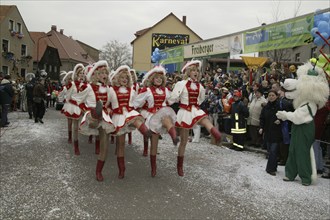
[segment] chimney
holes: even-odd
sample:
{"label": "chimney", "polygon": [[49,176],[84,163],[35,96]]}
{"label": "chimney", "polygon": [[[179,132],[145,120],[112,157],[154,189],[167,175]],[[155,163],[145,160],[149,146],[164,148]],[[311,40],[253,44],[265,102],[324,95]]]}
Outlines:
{"label": "chimney", "polygon": [[60,34],[62,34],[63,36],[64,29],[60,29]]}
{"label": "chimney", "polygon": [[186,25],[186,16],[183,16],[182,19],[183,24]]}
{"label": "chimney", "polygon": [[52,25],[51,28],[52,31],[57,31],[57,26],[56,25]]}

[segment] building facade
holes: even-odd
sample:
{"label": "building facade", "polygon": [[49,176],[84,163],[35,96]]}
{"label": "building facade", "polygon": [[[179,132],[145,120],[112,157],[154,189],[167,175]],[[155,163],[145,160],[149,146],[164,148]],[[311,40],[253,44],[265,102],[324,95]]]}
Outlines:
{"label": "building facade", "polygon": [[134,69],[139,72],[144,72],[149,70],[155,65],[152,61],[151,57],[156,48],[160,50],[175,46],[182,45],[195,42],[202,40],[202,39],[186,25],[186,18],[184,15],[182,21],[176,17],[173,13],[171,13],[157,23],[151,27],[136,32],[135,34],[136,38],[131,42],[133,48],[132,65]]}
{"label": "building facade", "polygon": [[1,44],[0,71],[5,74],[9,74],[13,80],[20,78],[20,79],[24,79],[26,73],[32,72],[33,68],[33,55],[34,43],[32,39],[21,15],[18,9],[15,5],[0,5],[0,34]]}

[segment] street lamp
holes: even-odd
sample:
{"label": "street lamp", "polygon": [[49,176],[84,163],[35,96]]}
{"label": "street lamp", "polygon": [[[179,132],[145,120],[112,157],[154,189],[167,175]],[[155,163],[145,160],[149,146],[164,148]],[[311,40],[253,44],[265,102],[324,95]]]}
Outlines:
{"label": "street lamp", "polygon": [[39,75],[39,43],[40,39],[52,36],[52,34],[51,33],[47,33],[47,35],[43,36],[39,38],[38,37],[37,44],[37,75]]}

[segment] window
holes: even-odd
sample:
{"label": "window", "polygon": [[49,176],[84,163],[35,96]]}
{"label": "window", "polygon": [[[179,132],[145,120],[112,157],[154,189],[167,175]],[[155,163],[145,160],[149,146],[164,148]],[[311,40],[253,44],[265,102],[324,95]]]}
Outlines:
{"label": "window", "polygon": [[26,45],[22,44],[21,47],[21,56],[26,56],[27,55],[26,50],[27,49]]}
{"label": "window", "polygon": [[9,52],[9,41],[4,39],[2,41],[2,52]]}
{"label": "window", "polygon": [[297,53],[295,56],[295,60],[296,62],[300,62],[300,53]]}
{"label": "window", "polygon": [[9,30],[14,30],[14,21],[13,20],[9,20]]}
{"label": "window", "polygon": [[22,28],[21,23],[17,23],[17,30],[15,30],[19,33],[22,33]]}
{"label": "window", "polygon": [[9,74],[8,70],[8,66],[2,66],[2,71],[4,75],[8,75]]}
{"label": "window", "polygon": [[317,47],[315,47],[311,49],[311,57],[314,58],[312,57],[316,58],[317,56]]}

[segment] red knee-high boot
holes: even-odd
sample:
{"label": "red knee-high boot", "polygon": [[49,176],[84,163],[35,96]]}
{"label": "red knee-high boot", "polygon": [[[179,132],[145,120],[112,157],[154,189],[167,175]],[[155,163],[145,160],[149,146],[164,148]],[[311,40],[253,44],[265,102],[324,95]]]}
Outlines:
{"label": "red knee-high boot", "polygon": [[75,155],[80,155],[79,147],[78,142],[78,140],[74,140],[74,149]]}
{"label": "red knee-high boot", "polygon": [[68,131],[68,143],[72,143],[72,131]]}
{"label": "red knee-high boot", "polygon": [[95,154],[97,154],[98,155],[100,151],[100,141],[101,140],[97,139],[95,141]]}
{"label": "red knee-high boot", "polygon": [[174,126],[172,127],[168,130],[168,132],[172,139],[174,145],[176,146],[179,141],[179,138],[177,136],[176,130]]}
{"label": "red knee-high boot", "polygon": [[210,132],[214,137],[217,143],[219,143],[221,140],[221,133],[218,131],[219,130],[214,127],[212,127],[210,131]]}
{"label": "red knee-high boot", "polygon": [[102,171],[105,161],[98,160],[97,162],[96,171],[96,177],[97,181],[103,181]]}
{"label": "red knee-high boot", "polygon": [[125,174],[125,164],[124,157],[117,157],[117,161],[119,172],[118,177],[119,179],[123,179]]}
{"label": "red knee-high boot", "polygon": [[148,156],[148,137],[147,139],[144,135],[144,145],[143,156],[146,156],[144,157]]}
{"label": "red knee-high boot", "polygon": [[150,155],[151,172],[151,176],[154,177],[156,176],[156,167],[157,169],[156,164],[156,155]]}
{"label": "red knee-high boot", "polygon": [[89,135],[88,143],[90,143],[91,144],[93,139],[93,135]]}
{"label": "red knee-high boot", "polygon": [[150,131],[144,123],[142,124],[141,125],[138,129],[142,135],[148,138],[151,136],[151,132]]}
{"label": "red knee-high boot", "polygon": [[128,144],[131,145],[132,143],[132,132],[128,133]]}
{"label": "red knee-high boot", "polygon": [[184,176],[183,169],[183,162],[184,156],[177,156],[177,171],[179,176]]}

